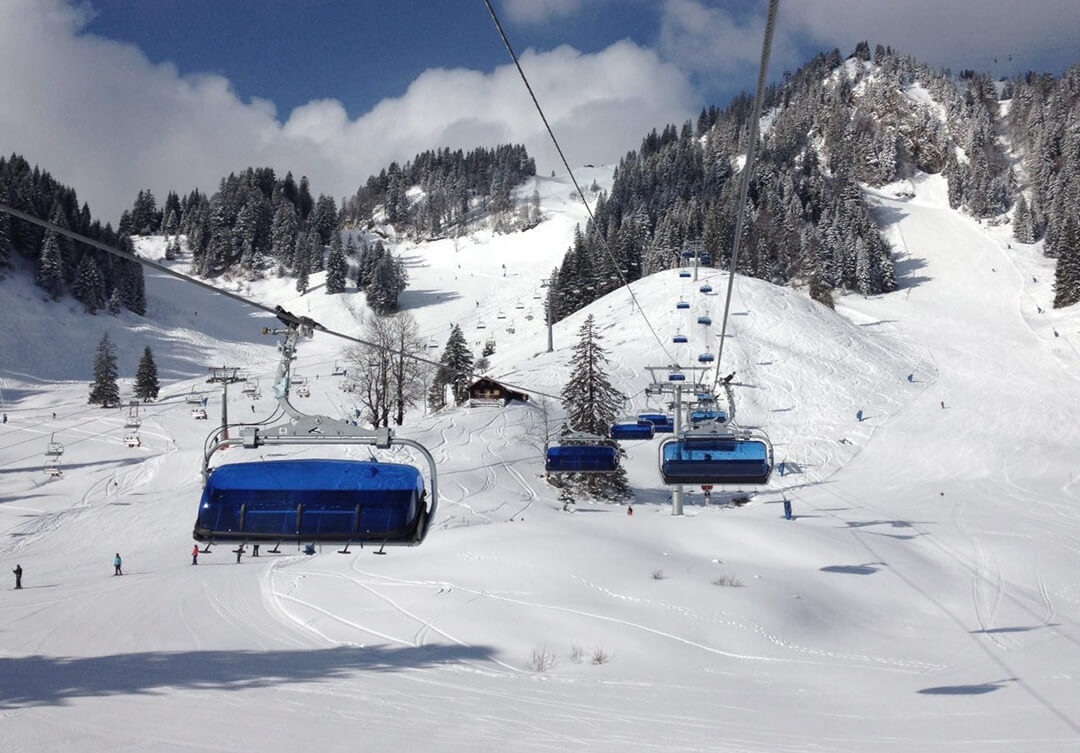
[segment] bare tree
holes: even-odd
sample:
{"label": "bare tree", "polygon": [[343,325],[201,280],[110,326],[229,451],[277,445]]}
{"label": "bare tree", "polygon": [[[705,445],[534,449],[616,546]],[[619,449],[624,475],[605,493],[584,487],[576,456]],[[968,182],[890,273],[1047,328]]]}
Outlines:
{"label": "bare tree", "polygon": [[350,346],[343,353],[343,357],[348,361],[357,386],[356,394],[366,418],[374,428],[389,426],[392,414],[397,425],[403,424],[405,411],[424,397],[424,384],[427,373],[425,365],[411,356],[419,354],[422,348],[415,319],[407,312],[388,317],[372,317],[366,324],[363,338],[371,344]]}
{"label": "bare tree", "polygon": [[413,316],[405,311],[395,315],[388,320],[393,348],[397,352],[391,356],[391,380],[392,400],[395,413],[395,423],[400,426],[404,422],[405,411],[424,399],[426,382],[431,369],[427,364],[412,357],[418,355],[423,351],[424,341],[420,338],[417,324]]}
{"label": "bare tree", "polygon": [[363,336],[370,344],[349,346],[342,354],[350,365],[349,372],[354,375],[356,386],[355,393],[367,420],[375,428],[388,426],[391,406],[391,352],[390,319],[372,317],[367,323]]}

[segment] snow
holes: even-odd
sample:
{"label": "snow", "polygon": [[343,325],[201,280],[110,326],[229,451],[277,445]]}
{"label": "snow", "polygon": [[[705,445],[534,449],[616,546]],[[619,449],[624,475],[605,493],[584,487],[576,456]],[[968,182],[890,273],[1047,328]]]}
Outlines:
{"label": "snow", "polygon": [[[1033,247],[1010,243],[1008,226],[987,228],[949,209],[941,176],[921,176],[906,199],[886,189],[868,192],[897,256],[898,291],[877,297],[840,296],[835,313],[790,290],[739,277],[722,371],[736,370],[737,419],[767,429],[789,471],[743,507],[705,506],[691,494],[684,517],[673,517],[656,471],[656,443],[629,443],[627,460],[636,513],[598,501],[566,514],[543,479],[541,454],[526,440],[539,410],[521,405],[413,413],[401,433],[428,445],[439,464],[440,512],[424,546],[374,557],[368,552],[266,555],[237,564],[225,546],[189,561],[206,422],[192,420],[184,398],[216,362],[242,365],[265,386],[255,405],[230,392],[230,417],[269,416],[276,348],[258,332],[271,318],[195,287],[148,273],[148,317],[83,317],[70,302],[44,304],[32,284],[13,276],[0,284],[3,407],[10,419],[0,429],[0,560],[24,567],[24,591],[0,590],[0,749],[46,751],[427,750],[904,751],[1080,751],[1080,521],[1076,447],[1080,445],[1078,314],[1052,311],[1052,267]],[[497,336],[492,371],[538,395],[560,390],[576,330],[586,315],[595,314],[610,352],[613,380],[643,409],[647,366],[687,360],[717,343],[719,329],[693,324],[707,310],[719,326],[726,275],[704,269],[697,284],[668,271],[633,284],[634,293],[663,344],[653,339],[625,289],[614,292],[554,327],[555,353],[547,354],[537,282],[557,264],[583,214],[563,179],[537,179],[546,221],[526,233],[398,244],[412,279],[403,301],[440,348],[455,321],[473,344]],[[164,379],[161,399],[145,407],[141,449],[123,446],[122,413],[85,405],[93,349],[105,329],[120,346],[121,373],[130,378],[144,344],[153,347]],[[289,279],[233,284],[248,294],[355,334],[368,314],[361,295],[324,296],[318,273],[307,296],[297,296]],[[311,394],[299,407],[336,416],[351,409],[330,370],[343,344],[320,335],[301,346],[296,368],[308,377]],[[44,444],[52,431],[66,445],[61,479],[42,474]],[[545,673],[532,668],[534,651],[555,657]],[[110,576],[115,551],[124,555],[125,577]],[[580,178],[610,186],[610,168]],[[793,500],[795,521],[783,520],[781,495]],[[670,344],[676,329],[692,337],[687,347]],[[207,409],[212,422],[222,407],[215,392]],[[161,246],[144,239],[142,252],[160,255]]]}

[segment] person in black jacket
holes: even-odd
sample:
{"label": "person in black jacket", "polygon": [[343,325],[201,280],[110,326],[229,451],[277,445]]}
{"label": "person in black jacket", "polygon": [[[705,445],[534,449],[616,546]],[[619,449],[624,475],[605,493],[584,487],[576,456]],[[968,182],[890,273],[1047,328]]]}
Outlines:
{"label": "person in black jacket", "polygon": [[22,589],[21,581],[22,575],[22,570],[21,565],[17,564],[13,571],[15,578],[15,589]]}

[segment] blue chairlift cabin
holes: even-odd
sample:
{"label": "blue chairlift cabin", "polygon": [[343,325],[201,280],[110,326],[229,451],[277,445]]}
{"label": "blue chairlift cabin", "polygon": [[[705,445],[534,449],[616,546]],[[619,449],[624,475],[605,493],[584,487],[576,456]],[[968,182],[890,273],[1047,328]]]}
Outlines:
{"label": "blue chairlift cabin", "polygon": [[705,285],[700,286],[699,291],[702,293],[711,293],[713,290],[712,286],[708,284],[703,284]]}
{"label": "blue chairlift cabin", "polygon": [[688,270],[680,270],[679,275],[680,278],[690,278],[692,273]]}
{"label": "blue chairlift cabin", "polygon": [[655,433],[653,424],[651,422],[637,419],[631,417],[618,421],[612,425],[610,431],[610,438],[618,440],[649,440],[653,438]]}
{"label": "blue chairlift cabin", "polygon": [[695,397],[696,402],[703,404],[711,404],[715,403],[715,398],[712,394],[708,393],[697,393]]}
{"label": "blue chairlift cabin", "polygon": [[706,266],[711,265],[711,255],[706,253],[701,255],[699,259],[699,263]]}
{"label": "blue chairlift cabin", "polygon": [[673,336],[672,342],[675,344],[683,344],[688,343],[688,339],[685,335],[681,334],[677,334]]}
{"label": "blue chairlift cabin", "polygon": [[690,304],[685,301],[678,301],[676,305],[676,310],[690,309]]}
{"label": "blue chairlift cabin", "polygon": [[638,415],[638,420],[642,422],[647,422],[652,425],[654,433],[673,433],[674,429],[673,417],[663,413],[642,413]]}
{"label": "blue chairlift cabin", "polygon": [[704,315],[697,318],[697,323],[702,325],[711,326],[712,322],[711,317],[707,316],[708,315]]}
{"label": "blue chairlift cabin", "polygon": [[678,372],[673,372],[668,375],[668,382],[685,382],[686,378],[685,374]]}
{"label": "blue chairlift cabin", "polygon": [[545,461],[545,472],[556,474],[565,473],[614,473],[618,467],[618,449],[611,441],[591,435],[575,432],[560,439],[558,444],[547,449]]}
{"label": "blue chairlift cabin", "polygon": [[681,254],[683,259],[689,259],[694,258],[695,252],[691,250],[684,250]]}
{"label": "blue chairlift cabin", "polygon": [[690,424],[694,425],[712,421],[720,423],[725,423],[727,419],[727,415],[725,411],[719,410],[695,410],[690,413]]}
{"label": "blue chairlift cabin", "polygon": [[228,464],[212,469],[204,489],[193,534],[196,541],[209,542],[247,541],[256,542],[398,543],[419,544],[426,533],[429,514],[423,477],[414,466],[370,461],[309,459]]}
{"label": "blue chairlift cabin", "polygon": [[659,454],[661,476],[665,484],[738,484],[755,485],[767,483],[771,474],[773,457],[771,445],[766,437],[745,432],[737,434],[726,427],[707,426],[688,430],[681,437],[665,439],[660,445]]}
{"label": "blue chairlift cabin", "polygon": [[710,363],[715,360],[714,355],[708,352],[706,352],[699,355],[697,360],[701,363]]}

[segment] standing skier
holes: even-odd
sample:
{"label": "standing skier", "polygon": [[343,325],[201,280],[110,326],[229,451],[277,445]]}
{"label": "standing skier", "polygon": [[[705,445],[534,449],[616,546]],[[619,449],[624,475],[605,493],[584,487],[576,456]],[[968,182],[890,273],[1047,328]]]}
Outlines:
{"label": "standing skier", "polygon": [[198,557],[199,549],[197,544],[194,544],[192,552],[192,565],[197,565],[198,563],[197,561]]}
{"label": "standing skier", "polygon": [[114,576],[119,576],[123,575],[122,570],[122,559],[118,552],[114,555]]}
{"label": "standing skier", "polygon": [[22,569],[20,564],[17,564],[13,571],[15,578],[15,590],[22,590],[21,580],[22,576]]}

